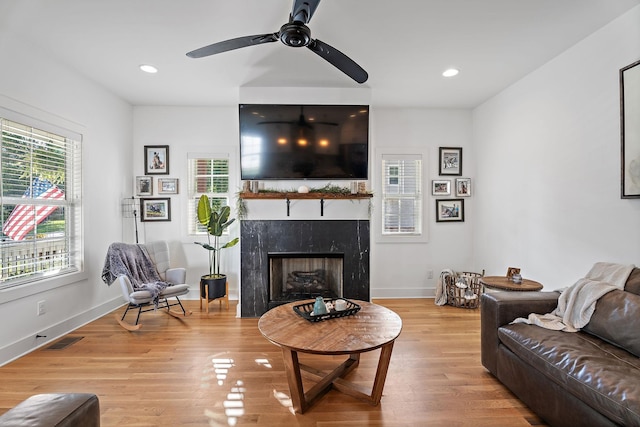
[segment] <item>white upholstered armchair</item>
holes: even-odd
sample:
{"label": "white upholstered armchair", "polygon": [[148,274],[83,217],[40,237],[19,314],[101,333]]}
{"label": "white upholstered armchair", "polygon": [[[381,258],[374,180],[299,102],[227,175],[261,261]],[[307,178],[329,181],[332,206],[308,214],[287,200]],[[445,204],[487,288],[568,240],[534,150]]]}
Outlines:
{"label": "white upholstered armchair", "polygon": [[[141,313],[166,307],[168,314],[177,317],[191,316],[192,311],[186,311],[178,297],[187,294],[189,290],[189,285],[185,284],[186,272],[185,268],[171,268],[168,244],[164,240],[145,244],[133,244],[115,243],[110,246],[103,270],[102,278],[108,285],[116,283],[120,286],[124,300],[129,304],[121,318],[116,312],[116,319],[123,328],[132,331],[140,329],[141,325],[139,322]],[[126,314],[133,308],[139,309],[134,325],[125,321]],[[174,311],[169,308],[178,304],[183,312]],[[175,298],[175,302],[169,302],[168,298]]]}

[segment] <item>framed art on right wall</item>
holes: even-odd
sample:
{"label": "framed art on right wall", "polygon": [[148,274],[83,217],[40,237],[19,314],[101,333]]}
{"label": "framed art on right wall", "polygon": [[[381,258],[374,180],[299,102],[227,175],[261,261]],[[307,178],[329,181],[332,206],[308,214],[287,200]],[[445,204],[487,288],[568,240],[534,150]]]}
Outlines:
{"label": "framed art on right wall", "polygon": [[621,134],[621,198],[640,198],[640,81],[640,60],[625,67],[620,70]]}
{"label": "framed art on right wall", "polygon": [[464,199],[436,199],[436,222],[464,222]]}
{"label": "framed art on right wall", "polygon": [[447,175],[462,176],[462,147],[439,147],[439,175]]}
{"label": "framed art on right wall", "polygon": [[471,178],[456,178],[455,181],[455,193],[456,197],[467,197],[471,196]]}

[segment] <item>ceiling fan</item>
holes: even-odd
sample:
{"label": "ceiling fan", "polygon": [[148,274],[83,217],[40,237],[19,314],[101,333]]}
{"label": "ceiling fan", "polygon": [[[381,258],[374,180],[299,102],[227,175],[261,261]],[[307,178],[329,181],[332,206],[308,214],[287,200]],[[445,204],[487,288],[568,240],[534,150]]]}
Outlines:
{"label": "ceiling fan", "polygon": [[290,47],[306,47],[333,65],[358,83],[364,83],[368,78],[367,72],[354,61],[338,50],[320,40],[311,38],[311,31],[307,26],[321,0],[294,0],[292,10],[288,22],[283,25],[278,32],[240,37],[216,43],[188,52],[187,56],[193,58],[200,58],[232,50],[255,45],[274,42],[278,40]]}
{"label": "ceiling fan", "polygon": [[[313,125],[306,118],[304,114],[304,107],[302,104],[300,107],[300,114],[297,120],[284,121],[278,120],[273,120],[258,122],[259,125],[270,124],[289,124],[295,126],[299,128],[304,128],[313,129]],[[332,122],[316,121],[313,119],[310,120],[315,124],[322,125],[334,126],[338,126],[338,123]]]}

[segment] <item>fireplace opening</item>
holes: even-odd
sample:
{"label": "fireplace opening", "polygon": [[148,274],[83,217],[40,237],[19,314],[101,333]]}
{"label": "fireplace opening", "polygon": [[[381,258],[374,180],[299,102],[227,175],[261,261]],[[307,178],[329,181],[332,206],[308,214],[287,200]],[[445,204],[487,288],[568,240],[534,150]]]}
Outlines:
{"label": "fireplace opening", "polygon": [[269,267],[269,304],[270,308],[283,303],[305,299],[310,299],[320,296],[324,298],[338,298],[343,296],[343,274],[344,254],[340,253],[268,253]]}

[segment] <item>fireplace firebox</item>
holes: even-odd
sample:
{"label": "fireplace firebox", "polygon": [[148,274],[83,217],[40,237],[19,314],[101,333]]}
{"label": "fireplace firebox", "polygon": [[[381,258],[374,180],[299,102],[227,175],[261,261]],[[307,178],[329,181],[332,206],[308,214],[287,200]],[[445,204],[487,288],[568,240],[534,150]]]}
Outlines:
{"label": "fireplace firebox", "polygon": [[269,265],[269,307],[272,308],[282,303],[313,298],[320,296],[324,298],[337,298],[342,297],[343,276],[343,267],[344,253],[278,253],[268,253]]}

